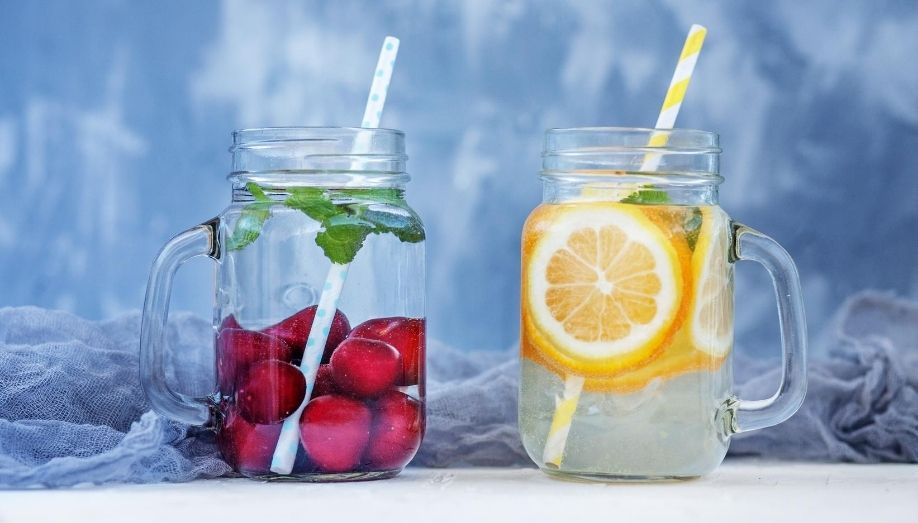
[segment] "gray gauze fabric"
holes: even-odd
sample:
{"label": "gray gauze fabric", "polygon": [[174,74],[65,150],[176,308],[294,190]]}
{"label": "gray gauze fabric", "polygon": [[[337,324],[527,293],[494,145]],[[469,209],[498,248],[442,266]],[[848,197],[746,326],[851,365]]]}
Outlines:
{"label": "gray gauze fabric", "polygon": [[[139,316],[135,313],[104,322],[92,322],[61,312],[26,307],[0,309],[0,487],[65,486],[84,483],[184,481],[230,474],[230,468],[219,458],[211,433],[166,420],[148,411],[137,379]],[[828,356],[810,361],[809,395],[799,413],[782,425],[734,438],[730,454],[768,458],[866,462],[918,462],[918,305],[867,292],[852,299],[840,311]],[[428,351],[428,434],[413,465],[440,467],[457,466],[530,466],[515,425],[518,369],[516,352],[468,352],[431,341]],[[176,314],[167,332],[170,380],[192,394],[205,394],[213,378],[212,332],[208,323],[198,317]],[[753,360],[737,360],[741,397],[758,398],[771,394],[779,371]]]}
{"label": "gray gauze fabric", "polygon": [[[0,309],[0,486],[12,487],[73,485],[83,483],[183,481],[201,477],[217,477],[231,471],[217,456],[213,434],[168,421],[148,411],[138,379],[139,315],[135,313],[107,322],[91,322],[63,312],[26,307]],[[197,383],[212,378],[212,363],[203,363],[202,348],[212,346],[212,329],[202,319],[177,313],[165,335],[175,357],[170,363],[173,383]]]}
{"label": "gray gauze fabric", "polygon": [[[863,293],[848,301],[839,311],[828,356],[812,360],[809,366],[807,398],[798,413],[781,425],[736,436],[731,443],[730,454],[772,458],[865,463],[880,462],[918,462],[918,305],[876,293]],[[779,369],[761,373],[761,363],[737,364],[740,396],[750,398],[770,397],[779,378]]]}

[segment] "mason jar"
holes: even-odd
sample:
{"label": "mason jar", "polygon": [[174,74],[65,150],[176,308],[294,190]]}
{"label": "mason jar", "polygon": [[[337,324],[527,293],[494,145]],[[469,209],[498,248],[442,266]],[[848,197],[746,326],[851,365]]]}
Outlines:
{"label": "mason jar", "polygon": [[[223,458],[241,475],[259,478],[291,478],[307,481],[334,481],[394,477],[415,455],[425,430],[425,234],[422,222],[406,201],[405,136],[400,130],[317,127],[250,129],[233,132],[230,204],[216,217],[171,239],[155,259],[148,284],[141,331],[141,380],[149,402],[156,411],[175,420],[214,429]],[[163,337],[174,272],[182,263],[195,256],[208,256],[215,262],[214,331],[216,384],[210,397],[191,397],[170,388],[165,379]]]}
{"label": "mason jar", "polygon": [[[720,147],[715,133],[682,129],[582,128],[549,130],[546,134],[542,170],[543,201],[526,220],[522,237],[521,376],[519,395],[519,426],[524,446],[534,462],[547,473],[602,480],[687,478],[709,473],[724,459],[731,435],[780,423],[795,412],[805,396],[806,328],[798,275],[791,257],[773,239],[731,220],[718,205]],[[782,383],[773,397],[759,400],[739,400],[733,393],[734,264],[738,259],[760,262],[772,277],[777,299],[784,359]]]}

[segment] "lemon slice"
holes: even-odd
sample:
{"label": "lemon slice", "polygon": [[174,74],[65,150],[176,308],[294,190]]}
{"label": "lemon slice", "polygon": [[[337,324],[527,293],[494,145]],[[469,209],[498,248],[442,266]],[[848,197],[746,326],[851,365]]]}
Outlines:
{"label": "lemon slice", "polygon": [[557,205],[536,215],[526,226],[534,240],[523,248],[528,252],[524,269],[524,327],[539,332],[533,341],[538,351],[564,369],[583,375],[605,375],[636,366],[650,360],[659,351],[677,316],[682,294],[682,277],[676,252],[659,228],[631,205],[604,202],[595,204]]}
{"label": "lemon slice", "polygon": [[695,297],[690,314],[690,337],[695,348],[716,357],[723,357],[729,353],[733,344],[733,275],[728,258],[729,240],[728,221],[725,214],[716,207],[707,207],[702,210],[702,225],[692,258],[692,269],[694,284],[693,293]]}

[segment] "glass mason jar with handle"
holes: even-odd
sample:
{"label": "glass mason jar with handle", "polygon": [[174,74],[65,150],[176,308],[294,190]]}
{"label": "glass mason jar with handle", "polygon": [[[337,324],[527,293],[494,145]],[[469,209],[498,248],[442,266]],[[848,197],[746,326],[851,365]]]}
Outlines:
{"label": "glass mason jar with handle", "polygon": [[[415,454],[424,432],[425,298],[425,233],[420,219],[404,200],[406,158],[403,132],[381,129],[333,128],[270,128],[234,132],[231,204],[216,218],[179,234],[167,243],[154,262],[147,290],[141,333],[141,383],[151,405],[159,413],[182,422],[214,428],[223,457],[237,472],[252,477],[329,481],[388,477],[397,474]],[[216,264],[214,328],[216,383],[213,395],[202,398],[190,397],[170,388],[165,381],[163,338],[174,272],[182,263],[195,256],[209,256]]]}
{"label": "glass mason jar with handle", "polygon": [[[729,218],[718,206],[719,150],[718,135],[703,131],[617,128],[552,129],[546,133],[542,175],[543,201],[527,218],[522,237],[521,368],[519,422],[523,443],[532,460],[547,473],[597,479],[652,479],[696,477],[711,471],[723,460],[732,434],[771,426],[787,419],[798,409],[805,395],[806,328],[798,274],[789,254],[774,240]],[[737,260],[754,260],[771,274],[777,299],[783,354],[783,377],[778,391],[769,399],[747,400],[733,396],[732,369],[734,295],[733,272]]]}

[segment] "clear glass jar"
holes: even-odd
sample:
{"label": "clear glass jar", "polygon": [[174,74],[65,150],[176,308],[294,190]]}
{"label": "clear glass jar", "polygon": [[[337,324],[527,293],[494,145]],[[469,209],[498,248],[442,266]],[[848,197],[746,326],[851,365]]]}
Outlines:
{"label": "clear glass jar", "polygon": [[[615,128],[553,129],[546,134],[542,173],[543,203],[527,218],[522,237],[522,301],[519,424],[524,446],[535,463],[548,473],[596,479],[644,479],[697,477],[714,469],[725,456],[731,434],[778,424],[794,413],[804,398],[806,330],[798,276],[790,256],[772,239],[733,221],[717,206],[720,149],[717,134],[699,131]],[[784,355],[784,377],[779,391],[769,400],[741,401],[732,394],[733,282],[734,261],[744,259],[761,262],[772,276],[777,294]]]}
{"label": "clear glass jar", "polygon": [[[223,456],[239,473],[252,477],[329,481],[388,477],[397,474],[415,454],[424,432],[425,301],[425,233],[420,219],[404,199],[406,159],[403,133],[394,130],[347,128],[271,128],[234,132],[231,203],[217,218],[178,235],[163,248],[153,265],[145,304],[141,340],[141,379],[152,408],[178,421],[214,427]],[[169,388],[164,380],[162,342],[173,272],[188,258],[207,255],[217,262],[214,317],[217,386],[213,396],[193,399]]]}

